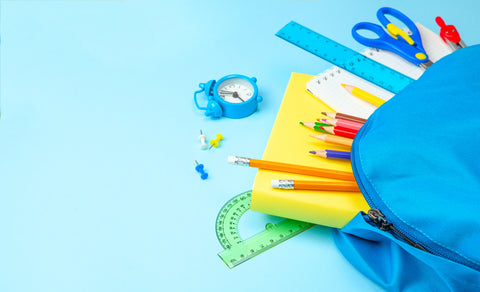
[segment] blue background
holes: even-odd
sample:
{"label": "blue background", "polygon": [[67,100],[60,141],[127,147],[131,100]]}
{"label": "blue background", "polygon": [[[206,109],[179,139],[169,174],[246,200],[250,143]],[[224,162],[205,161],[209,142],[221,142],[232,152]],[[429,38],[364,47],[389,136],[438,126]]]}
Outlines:
{"label": "blue background", "polygon": [[[215,219],[222,205],[235,195],[252,188],[256,170],[226,164],[228,154],[261,158],[291,72],[317,74],[330,67],[328,63],[277,38],[273,35],[291,19],[359,51],[364,49],[350,37],[350,28],[359,21],[375,21],[376,9],[391,5],[435,32],[439,30],[433,19],[439,15],[458,28],[467,45],[480,43],[479,2],[474,0],[462,1],[361,1],[355,0],[279,1],[146,1],[93,1],[1,1],[1,35],[0,212],[1,239],[0,291],[306,291],[325,290],[348,291],[382,291],[379,287],[355,270],[342,256],[333,244],[329,228],[317,226],[230,270],[216,254],[222,250],[215,233]],[[233,73],[257,77],[260,93],[264,98],[257,112],[248,118],[210,120],[195,108],[192,98],[200,83]],[[259,232],[267,222],[280,222],[280,218],[248,211],[240,222],[240,233],[244,239]],[[200,151],[198,137],[200,129],[212,140],[218,132],[224,136],[219,149]],[[203,182],[195,171],[195,160],[203,163],[210,177]]]}

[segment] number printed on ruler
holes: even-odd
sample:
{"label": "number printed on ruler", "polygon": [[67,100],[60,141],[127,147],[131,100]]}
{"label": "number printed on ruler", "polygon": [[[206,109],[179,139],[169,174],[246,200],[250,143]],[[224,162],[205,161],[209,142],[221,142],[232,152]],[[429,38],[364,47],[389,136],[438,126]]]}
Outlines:
{"label": "number printed on ruler", "polygon": [[279,31],[276,35],[281,38],[327,61],[383,88],[396,94],[409,84],[415,80],[398,72],[384,65],[366,57],[361,54],[295,22],[291,21]]}

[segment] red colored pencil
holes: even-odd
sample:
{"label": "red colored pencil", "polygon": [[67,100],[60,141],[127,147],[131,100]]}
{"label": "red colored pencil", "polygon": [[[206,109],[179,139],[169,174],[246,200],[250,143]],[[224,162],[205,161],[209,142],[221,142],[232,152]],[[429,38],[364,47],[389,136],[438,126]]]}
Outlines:
{"label": "red colored pencil", "polygon": [[355,137],[356,133],[357,132],[348,131],[350,130],[341,129],[331,126],[333,127],[317,127],[324,130],[331,134],[354,139],[353,138]]}
{"label": "red colored pencil", "polygon": [[324,112],[322,112],[322,114],[330,118],[336,119],[340,119],[353,121],[361,123],[365,123],[366,121],[367,120],[359,117],[358,117],[340,113]]}
{"label": "red colored pencil", "polygon": [[358,131],[363,125],[362,123],[355,122],[347,120],[335,119],[318,119],[318,121],[323,123],[335,126],[341,128],[354,131]]}

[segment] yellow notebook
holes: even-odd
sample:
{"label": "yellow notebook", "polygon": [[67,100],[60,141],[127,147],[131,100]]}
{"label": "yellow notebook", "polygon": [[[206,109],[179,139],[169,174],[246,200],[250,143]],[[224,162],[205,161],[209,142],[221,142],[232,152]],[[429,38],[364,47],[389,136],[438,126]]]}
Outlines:
{"label": "yellow notebook", "polygon": [[[320,133],[300,125],[299,122],[313,122],[322,116],[321,112],[332,112],[333,110],[305,91],[305,85],[314,76],[298,73],[292,73],[291,77],[262,158],[267,160],[347,171],[351,171],[350,161],[329,160],[309,154],[309,150],[329,149],[349,151],[349,148],[326,143],[309,136],[311,134],[320,134]],[[361,193],[351,192],[336,192],[293,190],[281,190],[271,188],[271,179],[330,180],[322,178],[286,173],[263,170],[259,169],[255,178],[252,195],[251,210],[277,216],[333,227],[341,228],[347,223],[361,210],[368,211],[369,207]]]}

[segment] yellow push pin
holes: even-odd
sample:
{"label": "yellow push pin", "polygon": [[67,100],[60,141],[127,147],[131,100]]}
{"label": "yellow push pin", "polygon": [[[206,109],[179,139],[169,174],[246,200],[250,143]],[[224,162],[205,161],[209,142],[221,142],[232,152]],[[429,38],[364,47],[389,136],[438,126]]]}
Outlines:
{"label": "yellow push pin", "polygon": [[213,147],[217,148],[219,145],[219,141],[222,140],[223,140],[223,136],[221,134],[217,134],[216,137],[216,139],[210,141],[211,146],[210,146],[209,150],[210,149]]}

